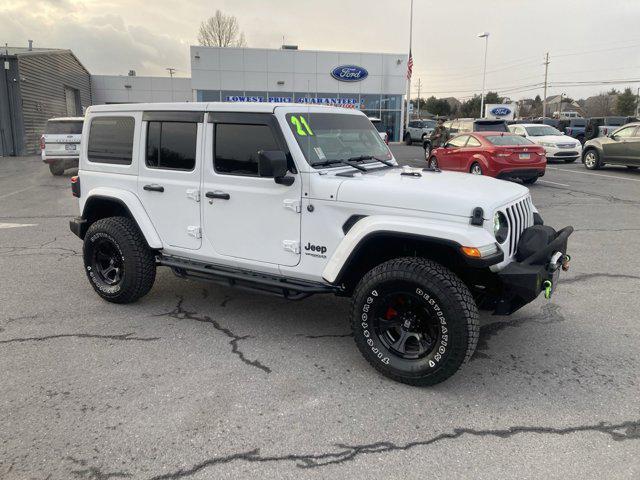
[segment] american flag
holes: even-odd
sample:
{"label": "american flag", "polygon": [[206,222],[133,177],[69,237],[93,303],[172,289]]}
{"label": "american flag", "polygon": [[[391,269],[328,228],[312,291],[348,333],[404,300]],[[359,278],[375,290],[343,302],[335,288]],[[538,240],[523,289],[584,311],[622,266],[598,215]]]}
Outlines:
{"label": "american flag", "polygon": [[412,76],[413,64],[413,59],[411,50],[410,49],[409,56],[407,66],[407,79],[410,80]]}

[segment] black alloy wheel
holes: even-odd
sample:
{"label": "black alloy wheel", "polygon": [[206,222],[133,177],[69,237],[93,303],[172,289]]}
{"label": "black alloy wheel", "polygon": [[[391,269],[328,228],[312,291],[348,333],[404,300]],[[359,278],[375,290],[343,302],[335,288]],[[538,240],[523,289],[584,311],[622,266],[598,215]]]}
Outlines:
{"label": "black alloy wheel", "polygon": [[109,238],[101,238],[95,243],[91,263],[92,269],[97,275],[100,281],[104,282],[107,286],[114,286],[119,284],[123,278],[124,270],[124,264],[122,256],[117,247]]}

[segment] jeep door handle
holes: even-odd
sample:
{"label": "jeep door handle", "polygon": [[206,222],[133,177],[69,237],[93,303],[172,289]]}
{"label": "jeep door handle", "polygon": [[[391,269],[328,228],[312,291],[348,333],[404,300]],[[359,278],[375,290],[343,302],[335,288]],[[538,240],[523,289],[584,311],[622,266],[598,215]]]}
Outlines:
{"label": "jeep door handle", "polygon": [[160,185],[154,184],[150,184],[152,185],[146,185],[142,188],[147,191],[151,191],[160,192],[160,193],[164,192],[164,187]]}
{"label": "jeep door handle", "polygon": [[230,198],[230,194],[216,191],[217,192],[208,192],[204,195],[208,198],[213,199],[218,199],[229,200]]}

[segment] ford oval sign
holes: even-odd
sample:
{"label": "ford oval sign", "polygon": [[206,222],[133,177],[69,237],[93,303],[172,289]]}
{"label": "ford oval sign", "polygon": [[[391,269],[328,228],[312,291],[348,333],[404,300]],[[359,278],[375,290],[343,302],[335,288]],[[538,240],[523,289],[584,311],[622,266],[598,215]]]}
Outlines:
{"label": "ford oval sign", "polygon": [[511,109],[510,109],[506,107],[497,107],[490,110],[490,113],[496,116],[506,116],[511,114]]}
{"label": "ford oval sign", "polygon": [[344,66],[339,66],[333,69],[331,72],[332,77],[339,81],[348,82],[356,82],[364,80],[368,75],[368,71],[361,67],[353,65],[342,65]]}

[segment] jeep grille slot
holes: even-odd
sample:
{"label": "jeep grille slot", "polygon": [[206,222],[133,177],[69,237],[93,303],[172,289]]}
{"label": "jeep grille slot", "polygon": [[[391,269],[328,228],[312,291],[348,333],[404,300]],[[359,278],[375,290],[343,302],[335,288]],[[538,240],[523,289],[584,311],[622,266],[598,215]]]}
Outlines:
{"label": "jeep grille slot", "polygon": [[524,199],[506,207],[506,214],[509,225],[509,229],[508,252],[509,257],[514,256],[517,250],[519,239],[522,233],[525,229],[533,224],[533,210],[530,197]]}

